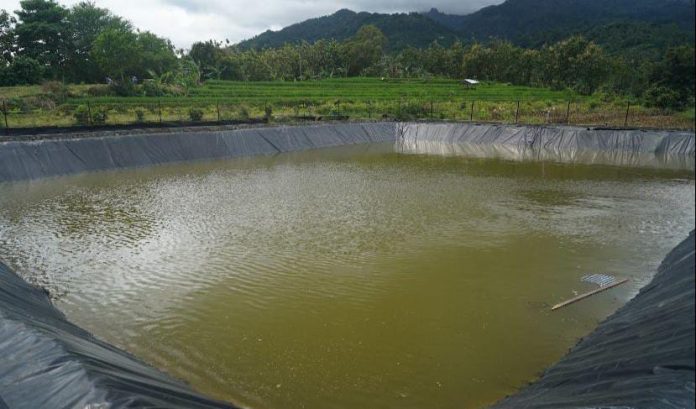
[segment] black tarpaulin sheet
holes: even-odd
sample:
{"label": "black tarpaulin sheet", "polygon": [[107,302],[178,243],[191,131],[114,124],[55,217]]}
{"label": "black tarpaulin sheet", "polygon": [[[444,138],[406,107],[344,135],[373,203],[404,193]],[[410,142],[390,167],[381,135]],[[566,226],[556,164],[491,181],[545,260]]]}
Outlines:
{"label": "black tarpaulin sheet", "polygon": [[174,409],[235,408],[230,404],[213,400],[195,392],[186,385],[145,364],[129,354],[97,339],[86,331],[67,321],[64,315],[54,307],[44,291],[31,286],[0,262],[0,409],[109,409],[132,408],[169,408]]}
{"label": "black tarpaulin sheet", "polygon": [[687,409],[695,407],[695,386],[694,382],[695,348],[694,290],[695,284],[694,231],[663,260],[654,279],[640,291],[636,297],[599,325],[597,329],[581,341],[561,360],[546,371],[540,379],[520,392],[494,405],[494,409],[561,408]]}

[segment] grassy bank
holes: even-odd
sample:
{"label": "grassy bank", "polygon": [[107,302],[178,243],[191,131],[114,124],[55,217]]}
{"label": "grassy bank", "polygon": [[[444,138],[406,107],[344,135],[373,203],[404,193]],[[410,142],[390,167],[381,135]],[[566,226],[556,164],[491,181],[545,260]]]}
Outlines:
{"label": "grassy bank", "polygon": [[[104,121],[109,124],[198,121],[244,121],[269,115],[272,121],[281,122],[315,118],[386,119],[415,120],[420,119],[443,120],[464,120],[535,124],[552,123],[567,123],[581,125],[645,127],[693,129],[694,109],[682,113],[644,107],[630,103],[622,98],[597,95],[583,96],[572,92],[494,83],[481,84],[473,88],[467,88],[457,81],[442,79],[412,79],[343,78],[315,81],[289,82],[250,82],[210,81],[183,94],[157,97],[143,96],[120,97],[109,95],[105,85],[73,85],[57,97],[40,86],[0,88],[0,98],[7,109],[8,127],[67,126]],[[80,119],[78,110],[86,111]]]}

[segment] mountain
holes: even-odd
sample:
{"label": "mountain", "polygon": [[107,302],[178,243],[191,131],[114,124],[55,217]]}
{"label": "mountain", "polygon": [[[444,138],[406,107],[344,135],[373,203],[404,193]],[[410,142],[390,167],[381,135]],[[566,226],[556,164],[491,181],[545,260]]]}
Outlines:
{"label": "mountain", "polygon": [[409,46],[424,47],[437,40],[440,44],[449,45],[457,39],[457,33],[450,29],[419,13],[384,14],[363,12],[357,13],[347,9],[343,9],[331,15],[307,20],[284,28],[278,31],[267,31],[255,37],[237,44],[242,49],[258,49],[279,47],[286,43],[295,43],[306,41],[311,43],[321,39],[345,40],[355,34],[361,26],[368,24],[375,25],[384,33],[388,40],[388,49],[393,50],[398,50]]}
{"label": "mountain", "polygon": [[463,16],[455,16],[442,13],[435,9],[423,15],[456,32],[464,38],[482,41],[492,37],[506,39],[520,46],[537,46],[547,41],[549,36],[554,40],[573,34],[587,32],[606,25],[621,23],[646,23],[657,26],[676,25],[680,30],[694,34],[694,0],[509,0],[499,5],[486,7],[474,13]]}
{"label": "mountain", "polygon": [[492,38],[506,39],[520,46],[536,47],[563,39],[575,34],[582,34],[611,49],[623,50],[627,48],[639,51],[646,48],[656,50],[662,47],[694,41],[694,0],[508,0],[499,5],[489,6],[468,15],[449,15],[434,9],[424,13],[395,14],[359,13],[343,9],[329,16],[307,20],[276,31],[267,31],[238,45],[241,49],[278,47],[287,42],[314,41],[321,39],[343,40],[353,35],[362,25],[373,24],[382,30],[389,41],[389,50],[399,50],[409,46],[424,47],[435,41],[446,46],[459,39],[465,42],[475,41],[486,41]]}

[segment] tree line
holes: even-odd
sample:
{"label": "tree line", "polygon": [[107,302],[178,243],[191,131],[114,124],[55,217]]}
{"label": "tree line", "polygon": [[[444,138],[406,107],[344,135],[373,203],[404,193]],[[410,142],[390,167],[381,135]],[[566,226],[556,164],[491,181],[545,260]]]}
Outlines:
{"label": "tree line", "polygon": [[97,7],[93,2],[86,1],[67,8],[51,0],[21,0],[19,9],[13,15],[5,10],[0,10],[0,85],[19,85],[39,83],[46,80],[56,80],[68,83],[89,83],[102,82],[108,76],[121,80],[134,76],[145,78],[153,74],[160,75],[176,68],[179,59],[171,42],[150,32],[136,30],[131,23],[113,14],[107,9]]}
{"label": "tree line", "polygon": [[[128,22],[87,0],[67,9],[52,0],[23,0],[14,16],[5,11],[0,11],[0,85],[32,84],[54,79],[67,83],[101,83],[108,77],[113,81],[114,92],[120,95],[131,93],[160,94],[185,89],[201,80],[212,79],[247,81],[293,81],[336,77],[369,76],[397,78],[425,78],[429,77],[468,78],[558,89],[571,89],[582,94],[601,92],[641,98],[648,105],[681,109],[694,106],[694,44],[669,48],[656,59],[631,60],[608,53],[600,46],[578,35],[538,48],[523,48],[502,40],[465,44],[458,41],[445,48],[436,42],[425,48],[410,47],[396,52],[388,52],[387,38],[376,26],[362,26],[354,36],[343,41],[321,40],[311,43],[286,44],[278,48],[244,50],[215,41],[196,42],[188,51],[176,50],[172,43],[149,32],[139,32]],[[134,78],[150,80],[137,89],[132,82]]]}

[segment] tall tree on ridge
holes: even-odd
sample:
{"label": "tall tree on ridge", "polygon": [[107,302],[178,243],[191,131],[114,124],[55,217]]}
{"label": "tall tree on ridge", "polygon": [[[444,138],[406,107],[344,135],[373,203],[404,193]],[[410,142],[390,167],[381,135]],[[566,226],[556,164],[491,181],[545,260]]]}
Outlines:
{"label": "tall tree on ridge", "polygon": [[22,0],[20,4],[21,8],[14,13],[19,17],[15,29],[18,54],[34,59],[43,65],[48,76],[55,79],[62,78],[64,74],[63,70],[66,61],[68,28],[67,18],[69,11],[52,0]]}

